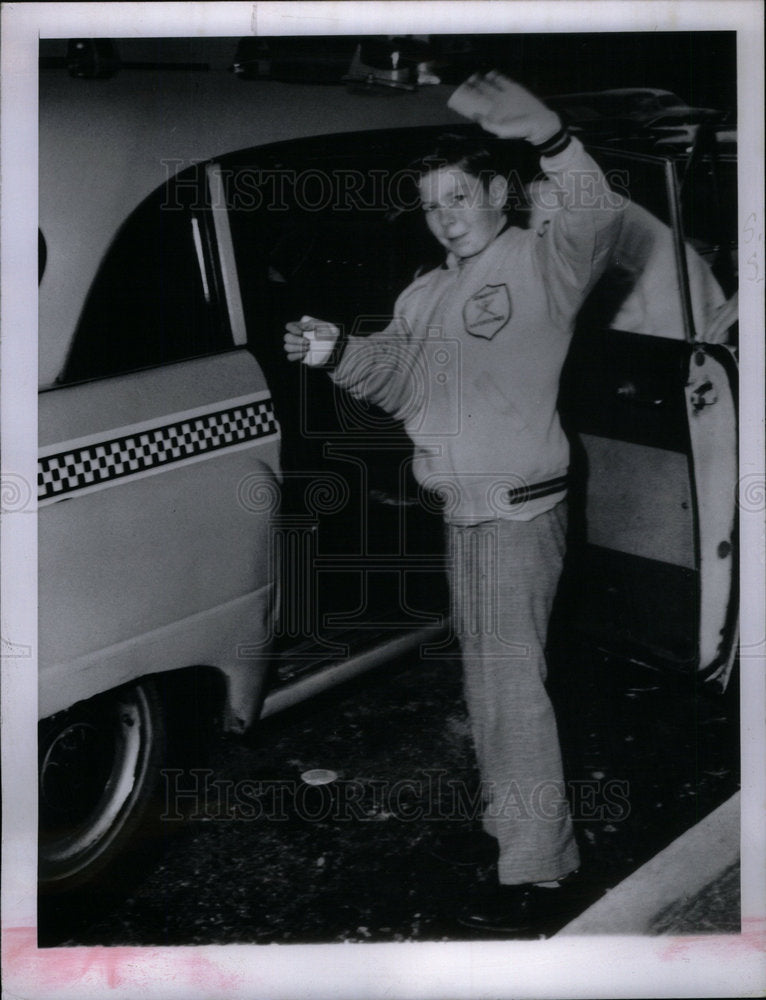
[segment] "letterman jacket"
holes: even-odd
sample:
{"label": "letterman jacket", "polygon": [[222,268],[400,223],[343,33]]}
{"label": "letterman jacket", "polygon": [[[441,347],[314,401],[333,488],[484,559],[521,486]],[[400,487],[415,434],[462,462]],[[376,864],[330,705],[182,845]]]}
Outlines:
{"label": "letterman jacket", "polygon": [[565,496],[569,449],[556,409],[560,374],[578,311],[585,296],[604,269],[619,231],[624,200],[609,189],[602,172],[574,137],[561,152],[540,159],[548,178],[558,185],[561,208],[542,232],[507,226],[481,253],[461,261],[450,254],[444,265],[416,279],[397,299],[392,320],[384,331],[365,337],[350,336],[331,378],[354,396],[370,401],[403,422],[414,445],[413,473],[420,485],[443,498],[445,520],[468,525],[496,518],[529,520],[553,507]]}

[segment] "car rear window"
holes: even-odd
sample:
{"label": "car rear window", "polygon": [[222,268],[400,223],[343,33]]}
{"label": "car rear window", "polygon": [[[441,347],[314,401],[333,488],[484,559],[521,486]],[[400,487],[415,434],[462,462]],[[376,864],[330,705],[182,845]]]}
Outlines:
{"label": "car rear window", "polygon": [[233,346],[225,309],[220,308],[220,279],[212,250],[213,228],[202,185],[197,190],[187,182],[179,185],[178,178],[149,197],[132,213],[116,236],[97,273],[79,321],[59,384],[123,374],[134,370],[166,364],[223,350]]}

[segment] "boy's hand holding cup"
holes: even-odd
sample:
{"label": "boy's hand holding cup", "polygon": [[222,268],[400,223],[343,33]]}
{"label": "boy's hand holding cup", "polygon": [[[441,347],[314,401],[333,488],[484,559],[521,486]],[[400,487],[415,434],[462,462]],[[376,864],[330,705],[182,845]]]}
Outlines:
{"label": "boy's hand holding cup", "polygon": [[340,331],[336,325],[308,316],[303,316],[299,321],[286,324],[286,333],[284,337],[284,347],[288,360],[293,361],[299,360],[312,367],[320,366],[328,361],[335,347]]}

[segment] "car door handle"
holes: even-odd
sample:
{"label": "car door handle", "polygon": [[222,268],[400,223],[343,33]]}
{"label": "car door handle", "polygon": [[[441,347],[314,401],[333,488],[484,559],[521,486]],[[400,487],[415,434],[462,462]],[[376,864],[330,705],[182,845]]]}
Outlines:
{"label": "car door handle", "polygon": [[708,406],[715,404],[718,400],[718,395],[713,384],[708,379],[700,385],[694,388],[691,394],[691,403],[694,410],[698,411]]}
{"label": "car door handle", "polygon": [[621,400],[632,405],[644,407],[656,408],[662,406],[664,402],[663,398],[640,393],[633,382],[625,382],[617,388],[616,393]]}

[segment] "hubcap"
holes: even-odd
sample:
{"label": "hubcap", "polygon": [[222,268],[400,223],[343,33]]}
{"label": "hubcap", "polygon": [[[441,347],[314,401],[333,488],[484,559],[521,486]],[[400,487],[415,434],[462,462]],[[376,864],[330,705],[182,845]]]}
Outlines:
{"label": "hubcap", "polygon": [[132,792],[140,778],[151,734],[145,696],[140,689],[100,700],[90,706],[80,706],[49,721],[40,748],[40,874],[43,879],[56,880],[72,875],[89,864],[104,851],[117,833],[129,810]]}

